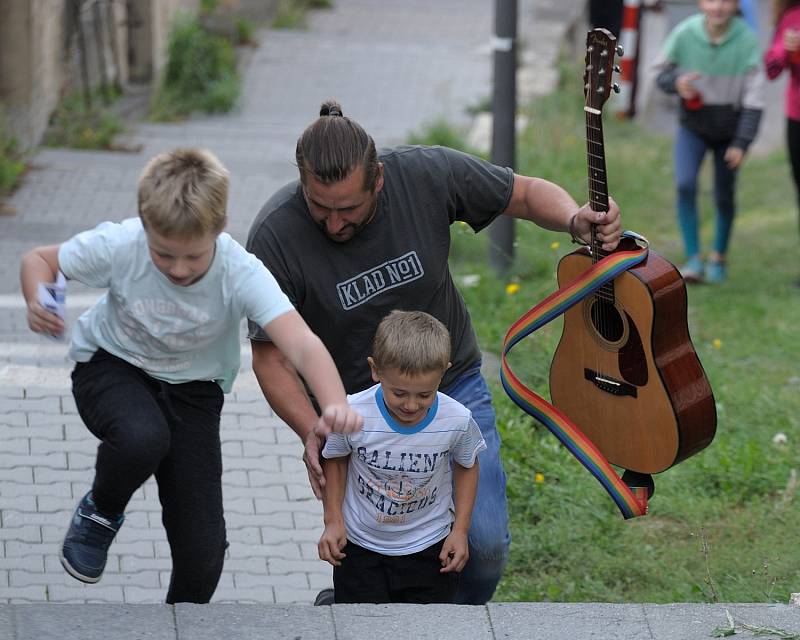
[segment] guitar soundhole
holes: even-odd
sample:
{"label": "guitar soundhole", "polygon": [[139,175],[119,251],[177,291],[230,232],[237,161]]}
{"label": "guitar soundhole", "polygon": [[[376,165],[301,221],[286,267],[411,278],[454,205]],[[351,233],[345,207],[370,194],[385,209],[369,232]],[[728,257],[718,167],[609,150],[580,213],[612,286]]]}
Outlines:
{"label": "guitar soundhole", "polygon": [[585,307],[586,319],[591,325],[599,342],[607,349],[612,350],[619,349],[627,339],[628,331],[627,323],[620,310],[614,302],[610,302],[598,297],[594,299]]}

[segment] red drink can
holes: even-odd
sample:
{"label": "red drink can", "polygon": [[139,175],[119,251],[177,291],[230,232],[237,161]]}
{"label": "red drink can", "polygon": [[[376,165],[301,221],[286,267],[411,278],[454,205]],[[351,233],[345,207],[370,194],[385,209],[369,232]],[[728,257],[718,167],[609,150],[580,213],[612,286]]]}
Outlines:
{"label": "red drink can", "polygon": [[691,98],[685,99],[683,101],[684,106],[687,110],[694,111],[698,110],[703,107],[703,102],[702,95],[697,91]]}

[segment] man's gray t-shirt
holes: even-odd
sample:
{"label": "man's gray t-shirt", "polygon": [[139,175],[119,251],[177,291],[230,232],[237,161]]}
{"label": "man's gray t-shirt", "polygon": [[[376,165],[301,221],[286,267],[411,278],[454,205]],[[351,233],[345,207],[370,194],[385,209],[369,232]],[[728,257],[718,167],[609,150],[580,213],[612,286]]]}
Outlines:
{"label": "man's gray t-shirt", "polygon": [[[384,165],[384,185],[378,196],[378,205],[374,218],[356,235],[344,244],[330,241],[311,218],[298,180],[280,189],[262,208],[250,229],[246,248],[263,261],[312,330],[319,336],[332,355],[349,394],[373,385],[367,360],[378,323],[393,309],[425,311],[443,322],[451,334],[453,366],[447,372],[441,386],[445,387],[479,359],[480,353],[464,300],[454,285],[448,266],[451,223],[463,220],[478,232],[507,208],[513,186],[513,171],[444,147],[404,146],[380,151],[379,159]],[[263,331],[251,324],[250,337],[255,340],[268,340]]]}

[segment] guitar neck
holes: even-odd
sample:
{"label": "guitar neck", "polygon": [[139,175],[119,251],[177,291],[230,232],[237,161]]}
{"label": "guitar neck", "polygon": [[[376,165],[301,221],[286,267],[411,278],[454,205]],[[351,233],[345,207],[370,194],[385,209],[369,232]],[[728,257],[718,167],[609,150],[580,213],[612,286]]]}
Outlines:
{"label": "guitar neck", "polygon": [[[585,107],[588,178],[590,206],[594,212],[608,211],[609,204],[602,120],[601,112],[590,107]],[[603,243],[597,238],[596,225],[592,225],[591,238],[591,250],[593,264],[609,254],[601,248]],[[614,300],[613,280],[599,289],[597,295],[610,302]]]}
{"label": "guitar neck", "polygon": [[591,108],[586,107],[586,131],[587,151],[588,179],[590,198],[590,206],[595,211],[608,211],[608,194],[603,136],[602,118],[600,113],[592,113]]}

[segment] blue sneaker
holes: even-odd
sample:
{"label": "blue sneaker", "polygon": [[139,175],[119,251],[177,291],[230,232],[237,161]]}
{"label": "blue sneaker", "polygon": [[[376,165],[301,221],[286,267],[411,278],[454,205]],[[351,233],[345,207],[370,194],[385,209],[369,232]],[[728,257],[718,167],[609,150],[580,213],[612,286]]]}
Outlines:
{"label": "blue sneaker", "polygon": [[79,504],[73,516],[61,550],[60,559],[65,570],[76,579],[88,583],[95,583],[99,581],[106,565],[108,549],[124,520],[124,515],[114,518],[109,518],[97,510],[89,491]]}
{"label": "blue sneaker", "polygon": [[710,283],[720,283],[725,281],[727,276],[726,271],[726,264],[721,261],[709,261],[706,266],[706,281]]}
{"label": "blue sneaker", "polygon": [[679,270],[682,277],[688,283],[696,283],[703,282],[704,278],[705,267],[702,259],[697,255],[696,255],[689,258],[687,262]]}

